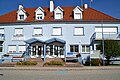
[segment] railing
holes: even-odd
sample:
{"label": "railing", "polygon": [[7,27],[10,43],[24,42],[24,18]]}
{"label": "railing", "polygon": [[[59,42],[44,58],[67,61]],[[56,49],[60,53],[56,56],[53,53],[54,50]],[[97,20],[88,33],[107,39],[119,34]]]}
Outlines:
{"label": "railing", "polygon": [[92,41],[93,40],[100,39],[101,40],[103,36],[104,38],[105,39],[116,39],[114,40],[119,39],[120,39],[120,33],[105,32],[104,31],[103,35],[102,37],[102,32],[95,32],[92,36],[90,40]]}
{"label": "railing", "polygon": [[5,40],[5,35],[4,34],[0,34],[0,40]]}

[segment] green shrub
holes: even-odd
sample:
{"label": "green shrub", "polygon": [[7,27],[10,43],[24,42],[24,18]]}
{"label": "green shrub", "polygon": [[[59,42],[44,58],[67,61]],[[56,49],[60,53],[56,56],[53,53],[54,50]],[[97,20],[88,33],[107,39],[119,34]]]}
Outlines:
{"label": "green shrub", "polygon": [[21,62],[17,62],[16,65],[37,65],[37,62],[28,61],[25,61]]}
{"label": "green shrub", "polygon": [[46,66],[63,66],[64,64],[64,62],[56,61],[49,61],[51,62],[47,62],[43,65]]}

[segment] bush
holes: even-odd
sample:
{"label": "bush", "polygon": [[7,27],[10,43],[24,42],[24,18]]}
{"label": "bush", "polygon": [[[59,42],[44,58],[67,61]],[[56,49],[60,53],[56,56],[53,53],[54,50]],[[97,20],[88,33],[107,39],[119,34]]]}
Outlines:
{"label": "bush", "polygon": [[90,66],[91,63],[91,66],[101,66],[102,62],[102,60],[98,59],[92,59],[90,64],[90,61],[86,61],[85,64],[86,66]]}
{"label": "bush", "polygon": [[46,66],[63,66],[64,64],[64,62],[56,61],[49,61],[51,62],[47,62],[43,65]]}
{"label": "bush", "polygon": [[95,59],[91,60],[91,65],[94,66],[100,66],[102,64],[102,60],[98,59]]}
{"label": "bush", "polygon": [[37,65],[37,62],[28,61],[25,61],[21,62],[17,62],[16,65]]}

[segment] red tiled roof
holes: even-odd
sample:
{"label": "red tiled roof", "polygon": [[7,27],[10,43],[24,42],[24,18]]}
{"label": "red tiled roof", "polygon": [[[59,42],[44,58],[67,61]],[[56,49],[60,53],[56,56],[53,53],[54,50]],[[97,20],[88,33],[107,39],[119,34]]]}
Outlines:
{"label": "red tiled roof", "polygon": [[[120,19],[117,19],[103,13],[92,8],[84,9],[83,7],[84,12],[83,10],[83,19],[81,20],[86,21],[91,21],[94,20],[92,21],[103,20],[115,21]],[[29,14],[27,18],[24,22],[34,22],[48,21],[55,21],[53,17],[53,13],[49,11],[49,8],[45,8],[44,6],[43,10],[44,9],[46,15],[45,16],[44,20],[38,20],[36,21],[35,19],[35,15],[34,11],[38,8],[25,8],[25,11]],[[0,16],[0,23],[9,22],[18,22],[17,19],[17,10],[10,12],[4,15]],[[75,7],[61,7],[64,11],[64,16],[63,21],[74,21],[72,12]]]}

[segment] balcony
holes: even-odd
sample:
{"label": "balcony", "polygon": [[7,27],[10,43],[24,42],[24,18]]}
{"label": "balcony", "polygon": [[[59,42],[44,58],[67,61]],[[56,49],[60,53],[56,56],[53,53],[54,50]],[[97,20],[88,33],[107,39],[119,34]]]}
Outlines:
{"label": "balcony", "polygon": [[[105,33],[104,31],[103,36],[105,40],[109,39],[114,40],[120,40],[120,33],[115,33],[109,32]],[[92,36],[90,40],[92,41],[93,40],[102,40],[102,32],[95,32]]]}
{"label": "balcony", "polygon": [[5,35],[4,34],[0,34],[0,41],[4,41],[5,39]]}

